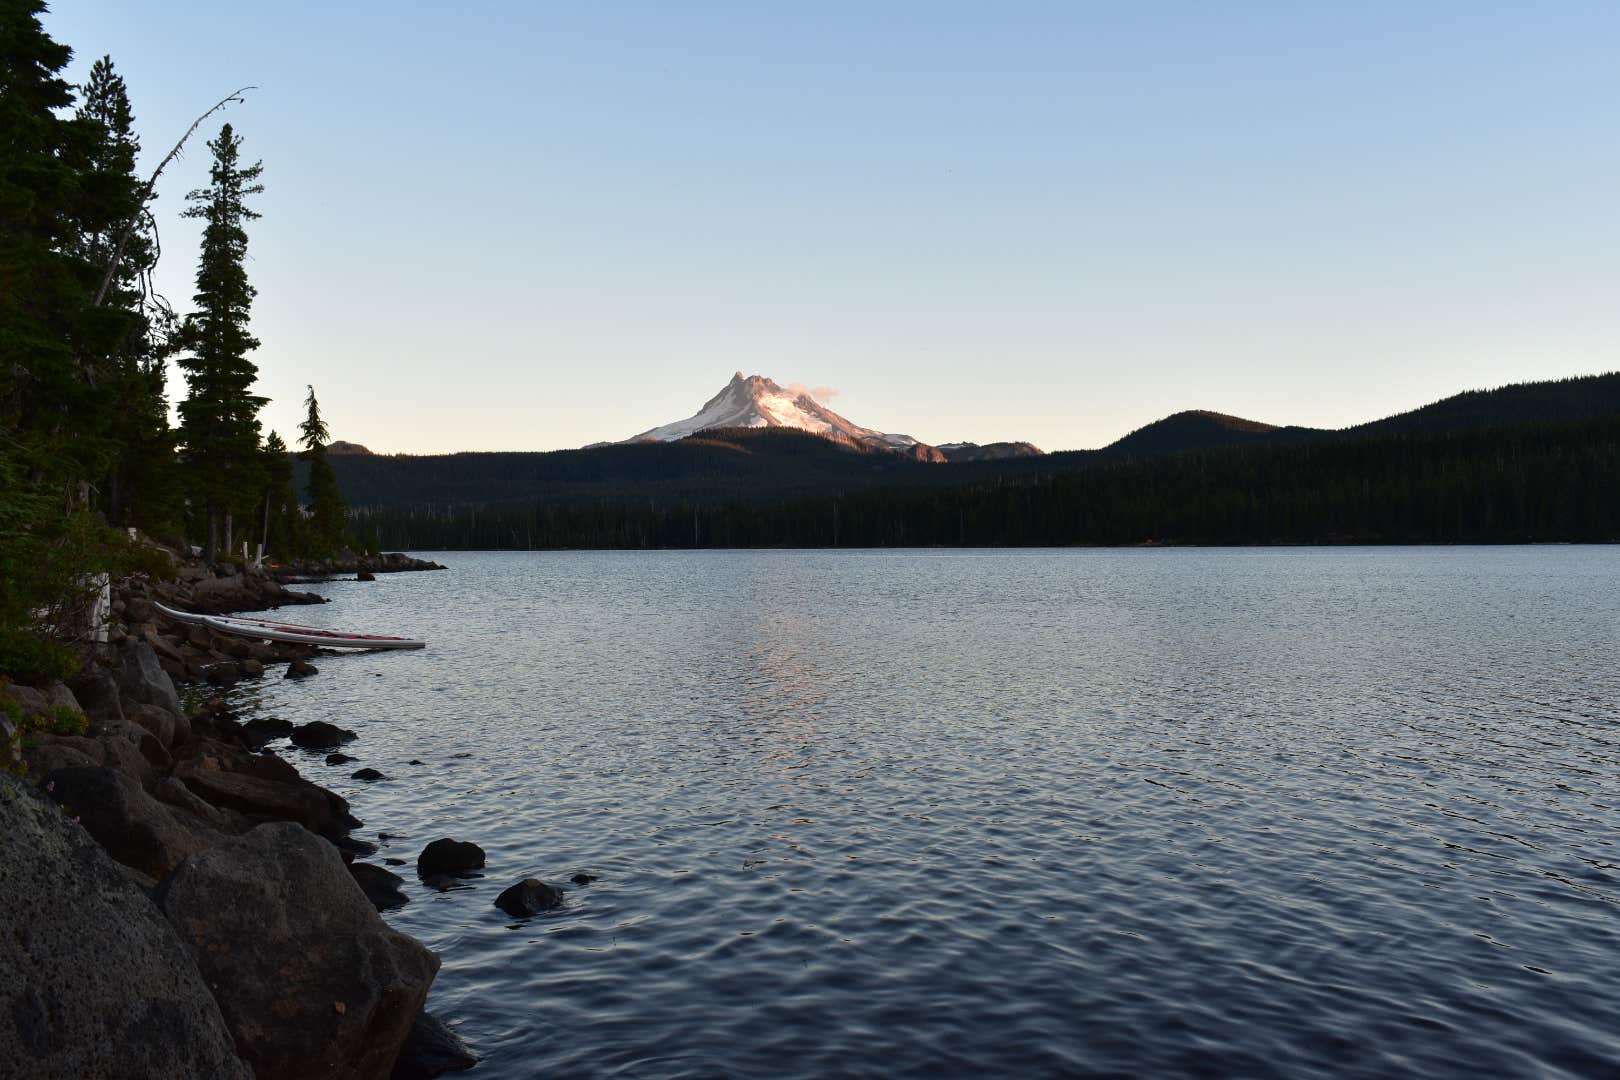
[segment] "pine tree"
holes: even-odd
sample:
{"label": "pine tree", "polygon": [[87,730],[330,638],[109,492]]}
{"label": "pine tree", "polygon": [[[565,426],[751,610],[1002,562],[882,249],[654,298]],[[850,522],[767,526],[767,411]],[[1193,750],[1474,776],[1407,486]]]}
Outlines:
{"label": "pine tree", "polygon": [[179,407],[187,484],[194,509],[201,508],[205,518],[207,560],[214,560],[221,515],[255,507],[263,490],[257,412],[267,400],[250,392],[258,371],[247,355],[259,345],[248,329],[251,302],[257,291],[249,284],[244,266],[248,239],[244,224],[261,216],[246,205],[246,197],[261,193],[262,162],[243,168],[239,163],[241,141],[228,122],[208,145],[214,154],[210,186],[189,193],[186,216],[205,220],[194,300],[200,310],[187,318],[181,337],[189,353],[178,361],[187,376],[188,396]]}
{"label": "pine tree", "polygon": [[326,457],[326,447],[330,440],[329,430],[320,415],[318,402],[311,385],[305,402],[307,414],[300,427],[303,456],[309,465],[306,491],[309,497],[310,512],[308,529],[311,554],[328,557],[346,544],[347,509],[342,498],[336,474]]}
{"label": "pine tree", "polygon": [[78,662],[57,640],[78,629],[76,611],[94,574],[113,569],[121,553],[93,510],[94,484],[106,474],[115,447],[109,433],[114,410],[108,361],[124,323],[95,308],[96,269],[85,256],[84,240],[104,206],[91,165],[97,128],[64,112],[74,104],[73,90],[61,76],[72,52],[44,33],[37,0],[0,0],[0,672],[24,677],[65,674]]}
{"label": "pine tree", "polygon": [[[132,130],[134,119],[125,83],[107,56],[94,63],[76,115],[91,137],[84,176],[87,210],[79,251],[89,266],[104,269],[116,261],[110,285],[96,312],[114,346],[107,375],[109,393],[117,403],[110,413],[109,434],[118,454],[103,484],[103,505],[109,520],[161,532],[177,524],[179,516],[178,478],[165,394],[165,349],[174,315],[151,289],[151,275],[157,260],[157,246],[150,216],[142,206],[144,186],[134,172],[140,145]],[[139,222],[119,250],[118,233],[132,217]]]}
{"label": "pine tree", "polygon": [[273,429],[265,439],[265,473],[267,480],[264,533],[266,550],[283,559],[293,558],[302,552],[302,513],[293,484],[294,472],[287,445]]}
{"label": "pine tree", "polygon": [[110,452],[99,422],[105,415],[98,340],[88,323],[92,268],[78,251],[84,226],[84,169],[92,132],[84,123],[59,115],[74,102],[72,87],[59,76],[71,57],[71,49],[48,38],[37,18],[44,6],[34,0],[8,0],[0,6],[0,237],[0,425],[27,481],[52,485],[77,506],[84,502],[81,491],[70,490],[99,475]]}

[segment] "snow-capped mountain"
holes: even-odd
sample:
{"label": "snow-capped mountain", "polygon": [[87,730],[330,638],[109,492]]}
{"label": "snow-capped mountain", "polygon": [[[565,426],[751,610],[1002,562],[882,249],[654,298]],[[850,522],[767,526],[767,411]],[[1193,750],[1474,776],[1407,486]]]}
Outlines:
{"label": "snow-capped mountain", "polygon": [[937,450],[907,435],[885,433],[857,425],[815,401],[809,394],[797,388],[786,389],[770,379],[759,375],[745,376],[739,370],[728,384],[692,417],[645,431],[625,442],[676,441],[706,429],[745,427],[788,427],[869,446],[886,449],[924,460],[945,460]]}

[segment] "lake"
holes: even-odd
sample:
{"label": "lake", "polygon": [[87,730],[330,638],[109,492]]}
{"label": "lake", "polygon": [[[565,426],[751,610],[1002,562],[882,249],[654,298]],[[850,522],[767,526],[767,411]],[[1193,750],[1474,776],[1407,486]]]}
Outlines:
{"label": "lake", "polygon": [[[336,602],[288,614],[296,621],[428,638],[424,652],[321,657],[316,678],[240,687],[246,714],[330,720],[359,732],[344,768],[280,744],[306,774],[348,796],[382,857],[404,858],[410,904],[386,917],[444,956],[430,1003],[485,1059],[469,1077],[1604,1076],[1620,1075],[1620,547],[427,553],[452,569],[314,586]],[[489,852],[486,876],[440,893],[414,879],[416,853],[440,835],[477,842]],[[529,875],[565,886],[566,906],[525,921],[491,906],[499,890]],[[368,786],[347,777],[363,764],[391,777]]]}

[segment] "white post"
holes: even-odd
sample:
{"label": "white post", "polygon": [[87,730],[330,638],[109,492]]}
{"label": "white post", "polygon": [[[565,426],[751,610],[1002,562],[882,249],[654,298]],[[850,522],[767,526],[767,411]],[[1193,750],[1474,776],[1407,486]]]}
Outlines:
{"label": "white post", "polygon": [[110,577],[103,573],[99,578],[99,591],[90,611],[89,639],[94,642],[105,644],[108,640],[108,627],[107,622],[111,604],[110,587]]}

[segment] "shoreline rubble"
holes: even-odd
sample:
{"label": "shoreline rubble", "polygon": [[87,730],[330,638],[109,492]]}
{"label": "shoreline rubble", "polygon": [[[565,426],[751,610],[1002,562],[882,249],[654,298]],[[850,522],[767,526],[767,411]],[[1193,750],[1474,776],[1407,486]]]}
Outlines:
{"label": "shoreline rubble", "polygon": [[[277,1078],[374,1078],[435,1076],[473,1066],[478,1060],[445,1025],[423,1011],[440,959],[418,941],[390,928],[378,912],[406,901],[396,874],[361,860],[377,847],[349,834],[362,825],[342,796],[302,776],[293,764],[265,747],[273,739],[344,744],[354,735],[332,725],[259,718],[242,723],[217,696],[187,713],[175,683],[223,688],[282,663],[307,667],[317,648],[233,638],[164,619],[152,602],[214,614],[324,601],[278,581],[311,568],[210,567],[180,556],[172,582],[137,577],[114,584],[107,643],[87,646],[83,668],[71,682],[32,687],[0,683],[0,701],[22,717],[82,712],[89,720],[84,734],[31,734],[0,767],[0,898],[20,947],[0,949],[0,1074],[16,1077],[119,1074]],[[363,561],[366,573],[429,569],[438,565],[393,555]],[[316,565],[321,573],[343,569],[339,560]]]}

